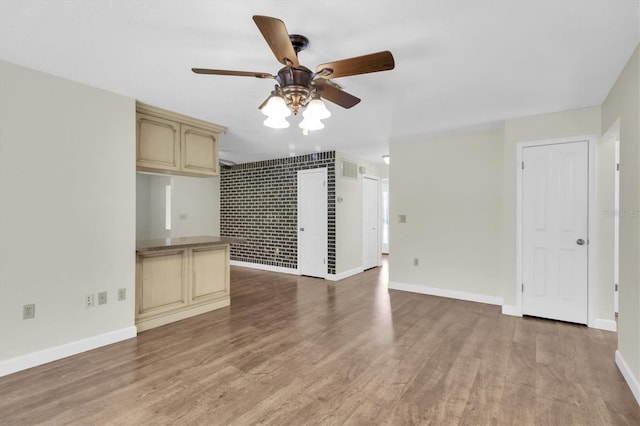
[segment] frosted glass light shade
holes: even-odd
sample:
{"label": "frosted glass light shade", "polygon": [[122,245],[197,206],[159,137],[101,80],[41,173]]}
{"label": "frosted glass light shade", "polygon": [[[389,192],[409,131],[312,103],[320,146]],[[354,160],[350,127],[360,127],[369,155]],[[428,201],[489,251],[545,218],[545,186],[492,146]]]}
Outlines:
{"label": "frosted glass light shade", "polygon": [[278,129],[288,128],[290,125],[289,123],[284,117],[270,116],[262,123],[266,126],[271,128]]}
{"label": "frosted glass light shade", "polygon": [[319,130],[324,128],[325,127],[323,123],[318,119],[313,119],[306,117],[299,123],[299,127],[303,129],[304,130]]}
{"label": "frosted glass light shade", "polygon": [[327,109],[323,101],[319,99],[312,99],[308,104],[304,112],[303,113],[303,117],[308,118],[315,120],[319,120],[328,118],[331,116],[331,112]]}
{"label": "frosted glass light shade", "polygon": [[291,115],[291,110],[287,106],[283,98],[279,96],[271,96],[268,101],[266,105],[262,108],[262,113],[269,117],[279,117],[283,118],[287,117]]}

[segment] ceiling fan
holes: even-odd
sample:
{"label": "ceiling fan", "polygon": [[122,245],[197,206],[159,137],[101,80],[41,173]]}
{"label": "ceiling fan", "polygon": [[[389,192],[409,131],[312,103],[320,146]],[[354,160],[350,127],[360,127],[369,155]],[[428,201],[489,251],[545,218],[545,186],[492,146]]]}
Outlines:
{"label": "ceiling fan", "polygon": [[346,92],[330,79],[394,69],[394,59],[390,51],[385,51],[321,64],[316,67],[315,72],[301,65],[298,60],[298,53],[306,48],[309,42],[305,36],[297,34],[288,34],[283,20],[271,17],[256,15],[253,19],[278,61],[284,65],[275,76],[269,73],[199,68],[192,68],[193,73],[251,77],[266,79],[274,78],[277,83],[271,94],[258,108],[268,117],[264,124],[270,127],[279,128],[288,127],[288,122],[284,119],[292,113],[296,116],[302,107],[306,108],[303,114],[304,119],[299,126],[305,130],[315,130],[325,126],[319,120],[330,117],[330,113],[320,99],[325,99],[345,108],[350,108],[359,103],[360,99]]}

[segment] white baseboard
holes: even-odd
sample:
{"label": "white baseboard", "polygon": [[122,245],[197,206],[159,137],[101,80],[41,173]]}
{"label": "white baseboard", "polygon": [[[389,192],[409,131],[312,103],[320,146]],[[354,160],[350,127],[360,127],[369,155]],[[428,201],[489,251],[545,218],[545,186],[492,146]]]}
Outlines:
{"label": "white baseboard", "polygon": [[[588,327],[593,328],[609,331],[617,332],[617,324],[614,320],[610,320],[600,319],[597,318],[593,321],[589,321]],[[523,316],[521,309],[518,309],[518,305],[502,305],[502,314],[507,315],[521,317]]]}
{"label": "white baseboard", "polygon": [[0,362],[0,377],[30,368],[74,355],[131,338],[136,337],[137,331],[136,326],[131,326],[125,328],[109,332],[73,342],[50,348],[30,353],[6,360]]}
{"label": "white baseboard", "polygon": [[417,293],[430,295],[449,298],[475,302],[496,305],[502,305],[503,301],[502,297],[491,296],[467,292],[446,289],[436,288],[419,285],[402,283],[390,281],[387,288],[391,289]]}
{"label": "white baseboard", "polygon": [[300,275],[297,269],[292,268],[288,268],[276,266],[260,264],[233,260],[231,260],[229,265],[268,271],[297,275]]}
{"label": "white baseboard", "polygon": [[617,331],[617,324],[615,320],[608,320],[596,318],[593,324],[588,326],[598,329],[615,332]]}
{"label": "white baseboard", "polygon": [[360,266],[359,268],[355,268],[351,270],[343,272],[336,274],[327,274],[326,279],[332,281],[338,281],[349,277],[357,274],[363,272],[363,270]]}
{"label": "white baseboard", "polygon": [[627,364],[618,349],[615,353],[615,362],[624,378],[631,390],[635,398],[640,406],[640,383],[638,379],[634,375]]}
{"label": "white baseboard", "polygon": [[515,305],[502,305],[502,314],[505,315],[513,316],[522,317],[522,313],[520,309]]}

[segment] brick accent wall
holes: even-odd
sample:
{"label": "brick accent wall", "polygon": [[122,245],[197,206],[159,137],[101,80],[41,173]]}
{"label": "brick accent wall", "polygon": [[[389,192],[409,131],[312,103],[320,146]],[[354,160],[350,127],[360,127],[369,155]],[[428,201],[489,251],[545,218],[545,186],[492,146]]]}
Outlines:
{"label": "brick accent wall", "polygon": [[335,274],[336,257],[335,232],[335,152],[332,151],[279,159],[240,164],[220,169],[220,236],[244,238],[247,244],[232,244],[231,249],[231,260],[288,268],[297,268],[297,172],[301,170],[327,167],[328,185],[328,248],[327,273]]}

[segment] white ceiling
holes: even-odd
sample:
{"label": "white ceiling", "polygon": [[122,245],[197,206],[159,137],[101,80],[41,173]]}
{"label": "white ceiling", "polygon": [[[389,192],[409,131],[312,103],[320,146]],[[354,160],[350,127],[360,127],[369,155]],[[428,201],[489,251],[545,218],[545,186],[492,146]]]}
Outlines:
{"label": "white ceiling", "polygon": [[[427,136],[463,128],[498,125],[503,119],[601,104],[640,39],[640,8],[638,0],[581,0],[313,1],[120,1],[110,0],[50,1],[0,0],[0,59],[129,96],[150,104],[228,126],[221,140],[222,157],[236,162],[285,157],[292,151],[297,154],[334,149],[379,162],[391,142],[420,140]],[[347,91],[363,100],[349,111],[327,102],[333,116],[326,120],[326,128],[304,137],[297,125],[299,118],[290,119],[292,127],[280,131],[262,126],[263,116],[257,108],[273,88],[274,81],[242,77],[195,75],[190,67],[217,68],[275,73],[281,68],[251,18],[255,13],[282,18],[289,32],[307,35],[311,44],[300,55],[300,63],[312,69],[319,63],[390,49],[397,64],[393,71],[335,79]]]}

